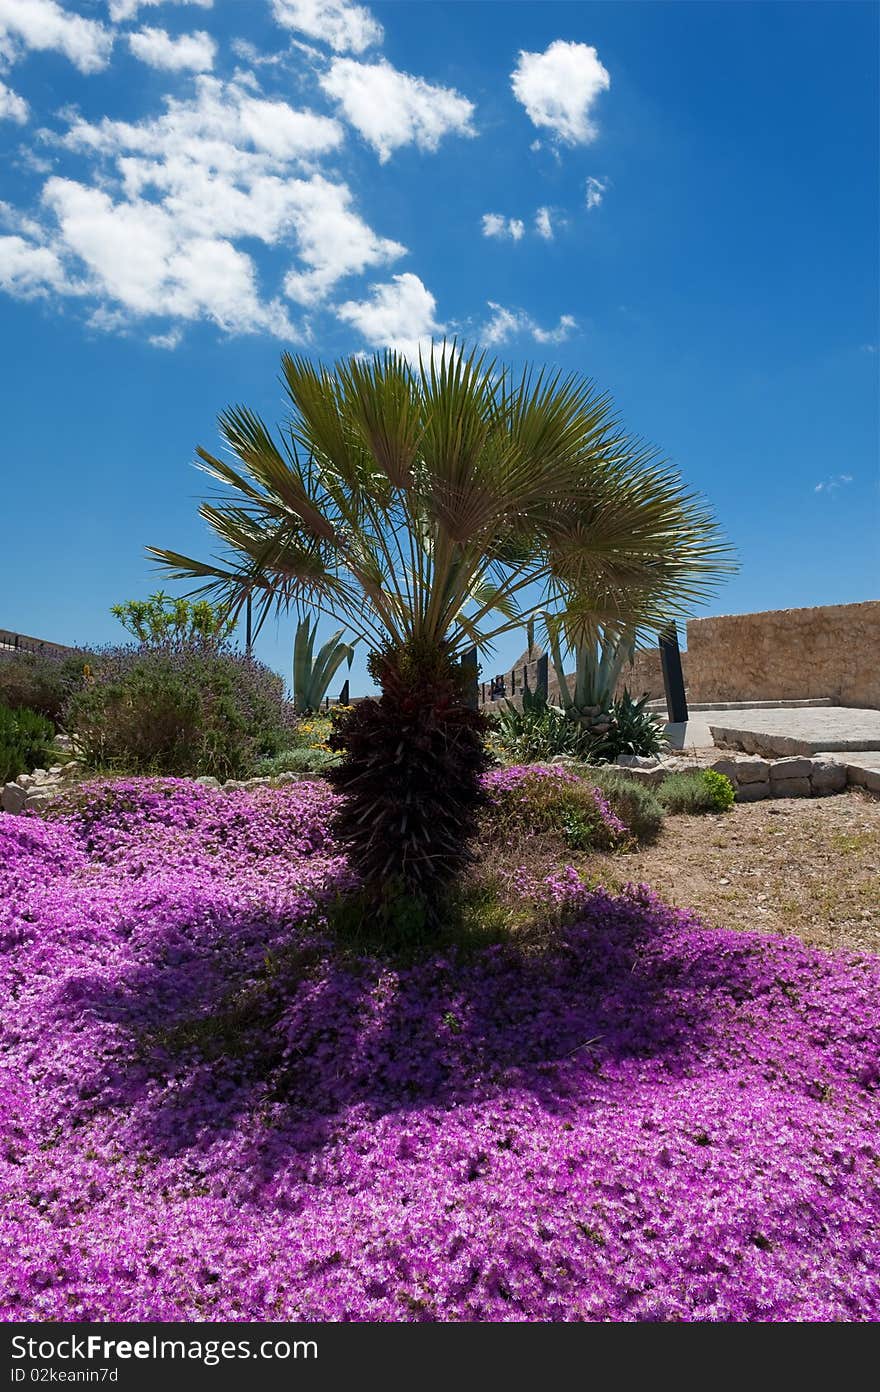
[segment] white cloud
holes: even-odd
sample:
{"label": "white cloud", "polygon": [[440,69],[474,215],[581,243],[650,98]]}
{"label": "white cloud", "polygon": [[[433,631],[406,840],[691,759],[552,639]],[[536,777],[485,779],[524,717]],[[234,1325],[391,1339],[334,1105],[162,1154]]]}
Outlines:
{"label": "white cloud", "polygon": [[370,298],[360,301],[347,301],[337,307],[337,317],[353,325],[370,346],[392,348],[415,360],[430,349],[432,338],[443,333],[445,327],[436,320],[436,300],[417,275],[408,272],[393,276],[391,283],[372,284]]}
{"label": "white cloud", "polygon": [[604,195],[607,189],[607,182],[591,176],[587,178],[586,191],[586,209],[591,210],[597,207],[602,203]]}
{"label": "white cloud", "polygon": [[296,207],[292,215],[297,236],[300,258],[307,269],[290,271],[285,279],[285,293],[294,300],[310,305],[321,299],[343,277],[395,260],[406,252],[406,247],[392,240],[378,236],[351,207],[352,195],[345,185],[332,183],[315,175],[310,181],[302,183],[296,193]]}
{"label": "white cloud", "polygon": [[535,217],[535,224],[536,230],[540,236],[546,240],[552,240],[555,235],[549,207],[543,206],[537,210]]}
{"label": "white cloud", "polygon": [[26,101],[0,80],[0,119],[9,119],[19,124],[27,123],[29,109]]}
{"label": "white cloud", "polygon": [[451,133],[467,136],[475,135],[471,122],[474,105],[454,89],[437,86],[398,70],[384,59],[372,64],[339,58],[332,61],[329,71],[320,80],[323,90],[338,103],[345,117],[376,150],[382,163],[386,162],[397,148],[414,142],[422,150],[435,151],[444,135]]}
{"label": "white cloud", "polygon": [[50,289],[70,292],[63,266],[57,254],[49,248],[29,242],[19,235],[9,236],[0,236],[0,288],[20,298],[26,298],[47,293]]}
{"label": "white cloud", "polygon": [[325,42],[336,52],[351,52],[359,54],[369,47],[382,41],[383,29],[366,7],[346,0],[273,0],[272,7],[276,22],[283,27],[307,34],[311,38]]}
{"label": "white cloud", "polygon": [[814,488],[814,492],[819,493],[825,492],[832,493],[842,486],[852,482],[854,477],[850,474],[842,473],[841,474],[833,475],[827,479],[818,483]]}
{"label": "white cloud", "polygon": [[162,162],[178,158],[227,175],[285,165],[294,160],[304,161],[337,148],[343,141],[343,130],[335,120],[309,111],[295,110],[286,103],[255,95],[240,82],[225,83],[208,75],[195,78],[196,94],[193,99],[166,98],[166,111],[162,116],[136,123],[105,119],[95,124],[76,118],[62,142],[69,148],[93,154],[119,157],[129,152]]}
{"label": "white cloud", "polygon": [[43,202],[57,216],[62,243],[84,263],[95,288],[135,316],[168,315],[188,320],[207,318],[228,332],[266,331],[286,338],[296,334],[280,301],[260,302],[252,259],[220,237],[188,235],[161,205],[132,201],[115,203],[105,191],[55,176],[46,183]]}
{"label": "white cloud", "polygon": [[483,236],[489,238],[519,240],[524,236],[524,223],[519,219],[507,219],[501,215],[493,213],[488,213],[483,215],[481,224]]}
{"label": "white cloud", "polygon": [[489,307],[493,312],[491,317],[478,332],[479,340],[487,346],[498,346],[518,337],[530,337],[536,342],[543,345],[560,343],[566,340],[577,327],[575,319],[569,314],[562,315],[555,327],[548,329],[543,328],[523,310],[511,310],[489,300]]}
{"label": "white cloud", "polygon": [[182,340],[183,336],[182,330],[178,329],[173,329],[166,333],[153,335],[148,338],[149,344],[154,347],[165,350],[172,351],[178,347]]}
{"label": "white cloud", "polygon": [[172,38],[163,28],[145,27],[127,36],[130,48],[135,57],[152,67],[164,70],[201,72],[210,70],[213,66],[217,46],[213,38],[205,31],[197,31]]}
{"label": "white cloud", "polygon": [[591,112],[598,96],[610,87],[610,75],[599,60],[596,49],[585,44],[556,40],[542,53],[520,51],[517,65],[510,78],[514,94],[536,127],[551,130],[559,140],[569,144],[587,143],[596,138],[597,129],[591,118]]}
{"label": "white cloud", "polygon": [[104,68],[108,62],[113,43],[113,32],[100,23],[69,12],[54,0],[0,0],[0,49],[7,58],[14,58],[22,49],[61,52],[82,72],[91,73]]}
{"label": "white cloud", "polygon": [[283,300],[261,296],[254,260],[237,244],[243,238],[292,248],[283,288],[288,298],[309,306],[319,303],[342,278],[390,263],[406,251],[400,243],[378,235],[358,213],[348,186],[317,171],[315,162],[341,145],[344,130],[336,120],[265,97],[240,80],[228,82],[204,75],[194,79],[195,94],[185,99],[167,96],[162,114],[136,123],[106,119],[94,123],[75,117],[58,144],[91,162],[89,172],[76,178],[49,178],[44,185],[41,218],[29,221],[0,205],[0,215],[22,244],[8,247],[6,288],[13,294],[33,294],[36,286],[68,294],[73,284],[99,302],[89,323],[106,331],[158,314],[186,321],[207,318],[229,332],[265,331],[296,338]]}
{"label": "white cloud", "polygon": [[163,4],[188,5],[205,9],[212,8],[213,0],[109,0],[109,9],[110,19],[115,23],[129,20],[135,17],[140,9],[157,7]]}

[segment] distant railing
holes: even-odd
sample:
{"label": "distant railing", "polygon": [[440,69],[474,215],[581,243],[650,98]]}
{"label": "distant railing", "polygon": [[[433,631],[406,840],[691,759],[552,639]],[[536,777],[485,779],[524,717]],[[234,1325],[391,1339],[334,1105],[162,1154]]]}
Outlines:
{"label": "distant railing", "polygon": [[37,653],[64,653],[72,651],[71,647],[49,641],[0,629],[0,649]]}

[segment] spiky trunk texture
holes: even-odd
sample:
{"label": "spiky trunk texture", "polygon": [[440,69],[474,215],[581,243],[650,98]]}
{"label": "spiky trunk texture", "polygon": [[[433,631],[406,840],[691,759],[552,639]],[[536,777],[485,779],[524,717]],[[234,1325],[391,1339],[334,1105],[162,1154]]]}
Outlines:
{"label": "spiky trunk texture", "polygon": [[430,909],[438,894],[469,862],[478,813],[485,801],[479,780],[491,762],[485,746],[486,716],[466,706],[460,669],[441,648],[412,646],[371,656],[370,670],[381,689],[381,697],[362,700],[338,722],[329,744],[344,755],[341,763],[326,774],[344,800],[333,827],[371,896],[379,900],[396,891],[418,895]]}

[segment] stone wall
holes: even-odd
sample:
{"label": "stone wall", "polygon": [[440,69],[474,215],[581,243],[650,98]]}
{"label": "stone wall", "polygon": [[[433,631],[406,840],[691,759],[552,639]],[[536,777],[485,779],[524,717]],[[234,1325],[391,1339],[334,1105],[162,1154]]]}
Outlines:
{"label": "stone wall", "polygon": [[880,708],[880,600],[865,603],[782,610],[692,620],[687,627],[686,679],[691,702],[711,702],[828,697],[835,704],[854,707]]}
{"label": "stone wall", "polygon": [[[854,604],[780,610],[693,620],[687,624],[687,649],[680,653],[688,698],[691,703],[711,703],[829,698],[833,704],[855,707],[880,708],[880,600]],[[633,695],[663,699],[664,689],[659,651],[656,646],[637,653],[633,663],[624,669],[616,695],[626,686]],[[535,690],[538,648],[524,652],[505,677],[505,696],[517,703],[525,680]],[[491,711],[505,702],[488,700],[489,680],[480,686],[481,704]],[[559,688],[551,662],[549,677],[550,700],[558,701]]]}

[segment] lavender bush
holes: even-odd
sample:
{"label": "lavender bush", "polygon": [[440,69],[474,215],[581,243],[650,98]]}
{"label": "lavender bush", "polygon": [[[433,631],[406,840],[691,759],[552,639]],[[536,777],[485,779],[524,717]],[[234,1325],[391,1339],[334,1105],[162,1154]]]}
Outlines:
{"label": "lavender bush", "polygon": [[715,931],[636,888],[617,898],[583,889],[566,870],[548,895],[573,907],[578,921],[549,936],[544,950],[435,951],[411,961],[338,952],[321,928],[320,905],[352,881],[326,830],[336,802],[322,783],[225,795],[176,780],[132,780],[60,803],[55,821],[0,815],[0,973],[4,1004],[0,1050],[0,1312],[6,1319],[365,1320],[871,1320],[880,1317],[880,1111],[880,962],[826,955],[790,940]]}
{"label": "lavender bush", "polygon": [[259,661],[216,643],[174,641],[159,645],[130,645],[105,649],[95,657],[90,679],[69,698],[63,719],[91,764],[127,771],[226,778],[246,777],[260,758],[276,755],[290,742],[297,722],[292,705],[285,699],[283,679]]}

